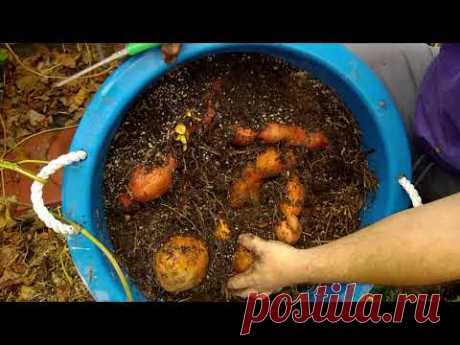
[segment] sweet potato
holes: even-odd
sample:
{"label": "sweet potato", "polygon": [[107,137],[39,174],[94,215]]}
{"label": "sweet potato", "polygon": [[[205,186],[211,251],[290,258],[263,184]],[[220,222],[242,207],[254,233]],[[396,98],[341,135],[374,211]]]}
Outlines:
{"label": "sweet potato", "polygon": [[285,142],[290,145],[296,146],[300,146],[304,145],[306,138],[306,131],[299,127],[286,125],[277,123],[269,123],[265,128],[260,131],[258,137],[263,143],[268,144],[272,144],[281,142]]}
{"label": "sweet potato", "polygon": [[240,245],[239,245],[236,250],[234,255],[233,262],[233,271],[236,273],[242,273],[248,270],[253,264],[255,260],[255,257],[253,253],[244,247]]}
{"label": "sweet potato", "polygon": [[289,215],[286,219],[282,221],[277,225],[275,227],[275,233],[278,240],[282,241],[291,245],[296,243],[300,238],[302,232],[302,228],[297,216],[293,215]]}
{"label": "sweet potato", "polygon": [[280,151],[275,149],[271,147],[266,150],[258,155],[256,159],[256,170],[260,173],[262,178],[268,178],[280,175],[282,172],[287,170],[291,168],[297,163],[296,158],[292,151],[288,151],[283,162],[283,160]]}
{"label": "sweet potato", "polygon": [[328,147],[328,142],[327,137],[321,132],[309,132],[301,127],[275,123],[270,123],[259,132],[258,137],[264,144],[273,144],[283,142],[292,146],[304,146],[309,149],[318,149]]}
{"label": "sweet potato", "polygon": [[256,170],[254,164],[250,163],[243,171],[241,178],[240,178],[233,182],[230,188],[229,195],[229,203],[232,208],[238,208],[242,206],[249,201],[257,201],[259,198],[260,190],[263,180],[260,173]]}
{"label": "sweet potato", "polygon": [[324,149],[328,147],[329,143],[327,138],[325,134],[319,131],[315,131],[317,132],[310,132],[307,134],[305,146],[309,149],[313,150],[316,149]]}
{"label": "sweet potato", "polygon": [[118,202],[119,205],[124,212],[130,212],[134,203],[133,199],[131,197],[128,193],[124,192],[122,193],[120,193],[117,198]]}
{"label": "sweet potato", "polygon": [[205,114],[202,119],[202,123],[207,126],[211,124],[215,116],[216,112],[214,102],[214,100],[213,100],[217,93],[219,93],[222,88],[223,84],[223,80],[221,79],[216,79],[212,84],[210,90],[207,95],[208,103],[207,110]]}
{"label": "sweet potato", "polygon": [[245,128],[238,125],[234,127],[233,133],[232,144],[236,146],[246,146],[251,144],[254,143],[258,134],[253,130],[249,128]]}
{"label": "sweet potato", "polygon": [[129,193],[133,199],[139,202],[147,202],[158,198],[171,189],[173,182],[173,174],[177,166],[177,161],[171,154],[166,158],[164,166],[154,168],[149,170],[144,165],[137,166],[132,173],[128,185]]}
{"label": "sweet potato", "polygon": [[284,216],[294,215],[297,216],[301,213],[304,201],[304,192],[305,194],[304,188],[298,176],[294,174],[288,181],[286,187],[286,198],[287,200],[280,203],[279,207]]}
{"label": "sweet potato", "polygon": [[239,208],[249,201],[256,201],[259,199],[260,189],[264,179],[270,178],[278,175],[294,166],[298,162],[293,152],[290,151],[286,153],[285,157],[282,157],[281,152],[273,148],[269,148],[257,156],[255,164],[251,162],[244,168],[241,177],[233,182],[229,191],[229,203],[232,208]]}
{"label": "sweet potato", "polygon": [[202,123],[205,125],[207,125],[211,124],[215,116],[216,111],[215,110],[214,105],[213,105],[211,100],[209,100],[208,103],[207,110],[205,114],[202,119]]}
{"label": "sweet potato", "polygon": [[300,223],[298,217],[302,211],[303,207],[305,190],[298,176],[293,174],[289,179],[286,185],[286,201],[280,202],[279,208],[282,214],[287,218],[276,225],[274,230],[277,238],[279,240],[289,244],[295,244],[300,238],[302,232],[302,228]]}

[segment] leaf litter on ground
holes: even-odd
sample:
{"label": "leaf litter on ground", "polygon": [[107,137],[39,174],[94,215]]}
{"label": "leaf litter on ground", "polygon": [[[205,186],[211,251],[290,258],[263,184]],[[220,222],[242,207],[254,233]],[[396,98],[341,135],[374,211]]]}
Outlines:
{"label": "leaf litter on ground", "polygon": [[[17,150],[19,158],[20,146],[16,147],[25,137],[49,129],[77,125],[89,100],[109,73],[99,73],[105,69],[95,70],[99,75],[95,77],[80,78],[60,88],[53,88],[51,83],[69,76],[119,49],[121,44],[97,44],[76,43],[74,44],[11,44],[2,48],[8,55],[7,60],[0,68],[1,81],[0,88],[0,116],[3,124],[0,128],[0,148],[4,151]],[[89,301],[93,300],[79,276],[71,260],[64,238],[45,227],[30,208],[16,213],[19,203],[14,196],[8,195],[1,189],[0,198],[0,301]]]}

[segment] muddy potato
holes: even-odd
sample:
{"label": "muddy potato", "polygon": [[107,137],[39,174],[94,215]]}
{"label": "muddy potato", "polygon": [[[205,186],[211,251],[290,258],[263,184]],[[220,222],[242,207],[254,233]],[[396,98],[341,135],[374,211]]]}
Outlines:
{"label": "muddy potato", "polygon": [[277,225],[275,227],[275,234],[278,240],[292,245],[296,243],[300,238],[302,232],[302,228],[300,223],[297,217],[293,215],[291,215],[287,217],[287,219],[282,221]]}
{"label": "muddy potato", "polygon": [[255,260],[255,257],[253,253],[244,247],[240,245],[237,249],[234,255],[233,262],[233,271],[236,273],[242,273],[248,270],[253,264]]}
{"label": "muddy potato", "polygon": [[195,237],[188,235],[175,235],[162,245],[162,247],[154,254],[154,271],[156,279],[162,288],[169,292],[181,292],[198,286],[202,281],[206,275],[208,267],[208,250],[204,241]]}
{"label": "muddy potato", "polygon": [[223,80],[221,79],[217,79],[212,82],[210,90],[207,95],[206,98],[208,99],[208,103],[207,110],[201,121],[204,125],[208,126],[212,123],[215,116],[216,112],[214,101],[215,96],[219,93],[222,88],[223,84]]}

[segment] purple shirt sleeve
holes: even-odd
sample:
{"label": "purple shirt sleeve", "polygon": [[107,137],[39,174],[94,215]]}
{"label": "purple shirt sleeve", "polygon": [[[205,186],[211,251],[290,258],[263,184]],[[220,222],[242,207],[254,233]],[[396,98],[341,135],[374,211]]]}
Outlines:
{"label": "purple shirt sleeve", "polygon": [[460,43],[442,45],[439,53],[427,70],[422,83],[414,117],[414,133],[415,143],[436,161],[439,165],[452,172],[460,175]]}

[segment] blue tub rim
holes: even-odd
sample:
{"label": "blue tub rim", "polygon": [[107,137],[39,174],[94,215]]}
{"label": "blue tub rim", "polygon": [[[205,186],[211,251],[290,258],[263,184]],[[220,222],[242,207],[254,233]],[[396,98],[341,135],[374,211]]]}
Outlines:
{"label": "blue tub rim", "polygon": [[[375,196],[372,204],[364,214],[362,225],[365,226],[408,207],[410,201],[396,182],[402,174],[411,179],[411,160],[408,140],[398,111],[390,95],[381,82],[368,66],[342,44],[278,43],[218,43],[206,44],[184,44],[176,64],[168,65],[163,62],[157,49],[151,50],[127,60],[104,82],[92,99],[74,136],[70,150],[85,150],[89,157],[84,161],[73,166],[65,168],[63,186],[63,211],[66,216],[85,227],[112,250],[113,248],[105,227],[102,194],[102,172],[107,151],[111,140],[122,120],[125,110],[148,85],[179,64],[210,54],[229,52],[255,52],[282,57],[297,66],[311,72],[323,82],[335,89],[346,105],[355,113],[355,108],[362,112],[368,111],[372,119],[366,118],[362,121],[371,121],[382,137],[392,138],[379,143],[379,149],[388,157],[393,157],[387,163],[385,176],[379,176],[380,187]],[[115,273],[110,265],[94,245],[81,235],[68,237],[69,250],[79,273],[96,301],[126,301],[126,297]],[[370,291],[372,284],[357,284],[355,294],[351,299],[355,300]],[[135,300],[144,301],[144,297],[131,281],[131,286]],[[339,299],[344,300],[345,284],[340,284]],[[382,200],[382,190],[385,190],[385,200]],[[358,98],[354,101],[350,94]],[[327,292],[332,293],[329,285]],[[358,102],[359,106],[352,104]]]}

